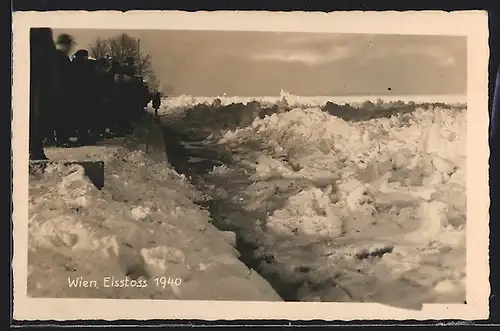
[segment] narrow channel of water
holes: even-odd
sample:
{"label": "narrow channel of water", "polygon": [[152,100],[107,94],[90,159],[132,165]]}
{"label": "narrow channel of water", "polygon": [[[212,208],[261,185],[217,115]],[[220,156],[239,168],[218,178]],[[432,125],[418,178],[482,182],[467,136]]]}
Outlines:
{"label": "narrow channel of water", "polygon": [[[201,178],[215,167],[225,163],[229,158],[214,151],[207,148],[189,148],[186,146],[197,146],[203,139],[199,138],[195,139],[174,131],[166,125],[162,125],[162,131],[168,159],[170,164],[175,168],[177,172],[190,177],[193,184],[204,193],[199,184]],[[224,216],[219,213],[224,210],[223,201],[215,208],[214,204],[205,205],[214,221],[214,225],[221,231],[234,231],[237,237],[236,248],[240,254],[240,259],[247,267],[252,269],[259,273],[275,290],[285,301],[299,301],[297,293],[303,282],[288,282],[280,277],[278,274],[263,270],[261,267],[262,262],[272,263],[274,257],[266,255],[257,259],[255,252],[259,248],[254,244],[245,240],[240,229],[233,228],[223,221]]]}

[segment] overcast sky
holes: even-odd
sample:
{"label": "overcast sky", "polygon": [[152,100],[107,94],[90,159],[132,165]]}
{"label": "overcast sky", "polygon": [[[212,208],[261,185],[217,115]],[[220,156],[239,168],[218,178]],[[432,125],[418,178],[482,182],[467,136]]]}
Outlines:
{"label": "overcast sky", "polygon": [[54,30],[55,37],[63,32],[73,35],[77,43],[75,50],[86,47],[98,37],[105,38],[124,32],[141,40],[141,50],[152,55],[154,69],[160,81],[173,87],[175,95],[184,94],[202,96],[230,95],[253,96],[278,95],[281,89],[297,95],[311,96],[358,95],[392,95],[466,94],[466,37],[350,34],[322,34],[278,32],[199,31],[155,30],[59,30]]}

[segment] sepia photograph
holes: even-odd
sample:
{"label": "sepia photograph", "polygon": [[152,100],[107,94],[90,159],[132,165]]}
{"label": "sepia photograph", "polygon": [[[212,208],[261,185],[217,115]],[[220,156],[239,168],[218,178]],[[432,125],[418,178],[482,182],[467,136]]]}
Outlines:
{"label": "sepia photograph", "polygon": [[[22,233],[25,253],[15,251],[24,276],[15,269],[15,297],[24,290],[25,299],[75,299],[85,311],[97,301],[112,307],[122,301],[153,304],[159,311],[162,303],[211,301],[230,305],[248,303],[263,309],[297,303],[316,306],[293,306],[294,311],[316,310],[318,303],[353,310],[352,304],[372,304],[416,315],[426,306],[459,307],[465,313],[472,302],[487,310],[488,256],[487,108],[487,94],[479,89],[487,84],[487,48],[479,43],[488,37],[478,24],[479,48],[485,54],[471,59],[471,40],[467,32],[442,28],[435,13],[428,18],[435,31],[410,29],[418,19],[409,20],[406,32],[395,26],[372,28],[384,19],[361,12],[343,15],[367,24],[365,28],[319,30],[289,29],[277,18],[274,28],[232,29],[228,19],[219,26],[202,23],[217,21],[213,13],[155,13],[142,27],[133,24],[134,14],[109,13],[118,23],[102,22],[104,12],[91,14],[77,24],[62,13],[23,13],[17,21],[23,33],[17,33],[14,15],[14,47],[24,47],[13,67],[23,65],[23,74],[14,75],[14,102],[13,141],[19,144],[17,173],[25,178],[17,181],[20,200],[14,199],[14,227],[15,250],[22,249],[15,234]],[[159,25],[170,17],[199,14],[199,29],[170,20],[167,28]],[[458,26],[466,17],[441,16]],[[251,19],[250,14],[233,13],[233,21]],[[364,308],[358,306],[356,316],[363,318]],[[262,25],[273,17],[262,15]],[[402,23],[405,16],[392,13]],[[61,22],[48,19],[60,15]]]}

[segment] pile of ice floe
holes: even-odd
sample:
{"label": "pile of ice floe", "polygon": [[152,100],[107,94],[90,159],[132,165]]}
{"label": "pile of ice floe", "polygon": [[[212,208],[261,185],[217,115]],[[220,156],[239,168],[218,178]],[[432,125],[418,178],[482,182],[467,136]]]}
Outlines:
{"label": "pile of ice floe", "polygon": [[[256,230],[264,239],[259,242],[263,251],[286,255],[285,242],[322,240],[325,244],[316,248],[329,256],[329,263],[349,266],[368,274],[377,275],[378,279],[411,280],[428,289],[434,289],[435,300],[456,300],[463,297],[465,276],[465,237],[466,203],[465,169],[466,109],[418,109],[414,112],[354,123],[332,116],[318,108],[304,109],[294,109],[288,112],[255,119],[251,125],[225,133],[218,142],[233,150],[248,148],[242,161],[250,170],[252,180],[305,179],[314,184],[290,195],[284,204],[275,210],[269,209],[267,219],[255,223]],[[246,195],[247,205],[254,205],[258,199],[263,205],[266,199],[251,184]],[[287,256],[286,262],[299,265],[307,261]],[[445,294],[451,295],[453,299],[442,299]],[[280,249],[280,239],[284,246]]]}

